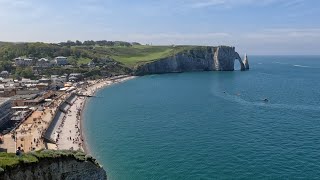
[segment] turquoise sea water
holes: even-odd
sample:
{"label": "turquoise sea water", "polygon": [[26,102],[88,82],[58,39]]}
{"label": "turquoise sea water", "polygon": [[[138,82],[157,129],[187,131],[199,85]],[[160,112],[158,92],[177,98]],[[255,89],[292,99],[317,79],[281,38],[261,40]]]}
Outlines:
{"label": "turquoise sea water", "polygon": [[[243,178],[264,179],[320,178],[320,56],[251,56],[250,60],[251,70],[244,72],[237,71],[231,72],[201,72],[145,76],[104,89],[96,94],[101,98],[94,98],[89,101],[84,115],[85,119],[84,128],[90,149],[107,171],[109,179],[115,180],[146,179],[239,179]],[[270,99],[268,103],[261,101],[266,98]]]}

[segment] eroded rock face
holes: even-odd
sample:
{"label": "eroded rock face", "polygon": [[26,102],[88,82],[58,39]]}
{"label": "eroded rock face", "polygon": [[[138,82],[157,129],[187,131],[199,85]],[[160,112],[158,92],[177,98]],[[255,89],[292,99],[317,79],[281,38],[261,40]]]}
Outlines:
{"label": "eroded rock face", "polygon": [[240,64],[242,72],[243,71],[245,70],[245,67],[238,53],[236,52],[234,47],[221,46],[219,47],[218,47],[216,52],[215,53],[214,57],[215,71],[234,71],[234,64],[235,60],[238,60]]}
{"label": "eroded rock face", "polygon": [[135,69],[135,75],[157,74],[166,73],[180,72],[197,71],[234,71],[234,61],[239,60],[241,66],[241,70],[246,70],[245,66],[240,57],[238,53],[236,52],[234,47],[222,46],[218,47],[207,47],[197,48],[184,52],[179,53],[169,57],[152,62],[137,66]]}
{"label": "eroded rock face", "polygon": [[249,61],[246,53],[243,61],[246,71],[247,70],[249,70]]}
{"label": "eroded rock face", "polygon": [[76,159],[68,157],[62,157],[60,158],[48,159],[44,159],[36,163],[20,165],[14,168],[6,170],[4,174],[0,174],[0,179],[9,180],[35,180],[33,179],[42,180],[75,180],[73,179],[82,180],[80,179],[86,180],[90,179],[91,180],[106,180],[107,178],[106,173],[104,169],[89,161],[77,161]]}

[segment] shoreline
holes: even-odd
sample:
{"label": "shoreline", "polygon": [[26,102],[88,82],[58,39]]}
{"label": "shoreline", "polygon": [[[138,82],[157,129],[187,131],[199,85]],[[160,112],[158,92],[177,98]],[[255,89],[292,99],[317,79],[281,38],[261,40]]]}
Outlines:
{"label": "shoreline", "polygon": [[[91,96],[95,96],[98,92],[106,88],[115,84],[122,83],[126,81],[131,80],[137,77],[138,76],[128,76],[113,80],[107,79],[103,79],[99,84],[95,85],[99,87],[93,88],[95,87],[90,88],[90,91],[92,91]],[[91,152],[89,148],[88,147],[88,141],[86,135],[85,137],[84,123],[85,119],[84,115],[85,111],[89,98],[87,97],[85,98],[84,99],[83,104],[81,108],[80,123],[80,133],[82,141],[82,149],[86,154],[90,154],[91,156]],[[88,89],[87,93],[89,91]]]}
{"label": "shoreline", "polygon": [[84,121],[83,123],[84,119],[84,112],[88,102],[87,103],[88,99],[89,98],[85,98],[83,107],[82,108],[82,112],[80,116],[80,123],[81,137],[83,141],[82,142],[82,147],[83,151],[87,154],[90,154],[90,152],[88,148],[87,138],[86,138],[84,130],[84,125],[83,127]]}

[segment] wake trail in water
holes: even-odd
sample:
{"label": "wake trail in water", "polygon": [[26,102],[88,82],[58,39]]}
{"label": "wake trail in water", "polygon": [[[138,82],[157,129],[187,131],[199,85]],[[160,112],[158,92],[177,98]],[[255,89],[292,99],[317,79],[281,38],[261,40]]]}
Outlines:
{"label": "wake trail in water", "polygon": [[308,68],[312,68],[310,66],[298,65],[292,65],[295,67]]}
{"label": "wake trail in water", "polygon": [[320,68],[318,67],[314,67],[303,65],[297,64],[293,64],[278,62],[271,62],[274,64],[288,65],[296,67],[305,68]]}
{"label": "wake trail in water", "polygon": [[272,62],[273,64],[277,64],[288,65],[288,63],[276,62]]}
{"label": "wake trail in water", "polygon": [[242,105],[249,106],[264,107],[278,109],[300,110],[305,110],[320,111],[320,106],[304,105],[298,105],[280,104],[273,104],[269,102],[263,102],[263,101],[261,98],[260,102],[253,102],[245,100],[239,96],[226,93],[213,93],[214,96],[218,97],[231,102],[235,102]]}

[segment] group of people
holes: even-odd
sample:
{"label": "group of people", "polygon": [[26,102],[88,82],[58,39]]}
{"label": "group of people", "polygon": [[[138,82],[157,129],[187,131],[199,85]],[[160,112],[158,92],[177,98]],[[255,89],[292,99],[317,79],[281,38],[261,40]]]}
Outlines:
{"label": "group of people", "polygon": [[[82,147],[83,139],[81,135],[80,124],[81,117],[81,113],[83,105],[83,101],[82,103],[81,101],[80,106],[79,108],[78,106],[76,111],[78,112],[76,114],[77,124],[75,124],[76,133],[76,137],[77,138],[73,139],[73,143],[75,144],[79,144],[78,145],[80,149]],[[80,97],[78,98],[82,98],[84,97]]]}
{"label": "group of people", "polygon": [[[64,115],[62,119],[61,125],[60,123],[57,133],[56,131],[57,135],[56,140],[57,144],[60,138],[60,133],[62,132],[61,128],[63,128],[65,123],[66,117],[66,115]],[[67,110],[67,112],[70,112],[70,110]]]}
{"label": "group of people", "polygon": [[[24,123],[21,127],[14,131],[13,139],[15,139],[15,143],[22,143],[23,141],[23,144],[21,144],[20,148],[22,148],[24,143],[25,147],[24,148],[29,151],[32,151],[39,147],[43,141],[41,138],[42,137],[42,133],[46,130],[45,127],[49,123],[44,120],[42,116],[46,115],[46,111],[42,112],[40,116],[35,118],[36,117],[31,116],[27,118],[33,118],[33,122],[32,124],[28,124]],[[27,140],[31,139],[30,140],[30,141]],[[32,140],[33,138],[33,142]]]}
{"label": "group of people", "polygon": [[[80,104],[80,107],[76,107],[76,110],[73,110],[69,108],[67,111],[67,114],[64,116],[60,125],[57,132],[58,133],[57,136],[56,142],[59,143],[60,140],[61,142],[61,138],[65,138],[69,141],[72,142],[72,147],[68,148],[71,150],[73,150],[76,148],[73,148],[77,146],[78,149],[82,149],[82,142],[83,140],[81,136],[80,125],[81,110],[83,105],[82,101]],[[74,125],[74,130],[72,129],[66,132],[62,130],[65,125],[65,121],[68,120],[72,120],[72,117],[74,113],[76,116],[76,121]],[[85,98],[83,97],[77,97],[76,101],[82,98]],[[61,133],[65,133],[64,135],[60,135]],[[66,119],[70,116],[71,119]],[[60,144],[58,144],[58,148],[60,148],[59,145]],[[67,134],[67,138],[66,136]],[[77,145],[75,146],[73,145]],[[73,111],[75,112],[72,112]]]}

